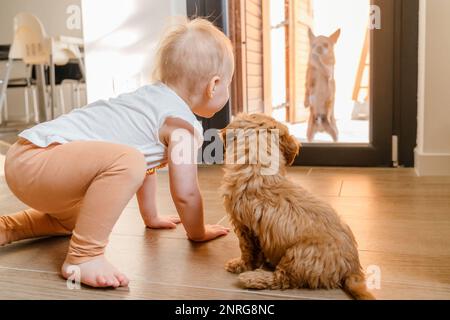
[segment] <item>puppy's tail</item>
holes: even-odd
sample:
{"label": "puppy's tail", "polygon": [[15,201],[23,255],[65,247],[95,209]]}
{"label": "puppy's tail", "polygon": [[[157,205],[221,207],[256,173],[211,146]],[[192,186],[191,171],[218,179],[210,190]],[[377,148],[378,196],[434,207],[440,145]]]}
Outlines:
{"label": "puppy's tail", "polygon": [[272,290],[281,289],[286,289],[290,288],[289,279],[282,273],[277,271],[273,272],[267,271],[262,269],[258,269],[254,271],[245,272],[239,275],[238,279],[240,283],[244,288],[249,289],[254,289],[259,290],[268,289]]}
{"label": "puppy's tail", "polygon": [[364,275],[360,273],[355,273],[347,277],[343,282],[343,289],[355,299],[358,300],[376,300],[374,296],[368,291]]}

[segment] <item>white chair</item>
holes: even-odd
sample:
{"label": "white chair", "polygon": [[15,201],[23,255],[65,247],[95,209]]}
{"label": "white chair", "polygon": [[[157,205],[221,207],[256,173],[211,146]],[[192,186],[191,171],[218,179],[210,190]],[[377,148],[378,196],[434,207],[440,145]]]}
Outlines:
{"label": "white chair", "polygon": [[83,76],[85,75],[83,62],[81,53],[79,49],[79,44],[71,42],[71,38],[60,37],[60,38],[49,37],[45,31],[44,27],[37,17],[29,13],[20,13],[14,17],[14,40],[9,55],[9,59],[5,75],[0,93],[0,114],[2,114],[3,103],[6,93],[6,89],[8,82],[13,60],[20,59],[26,64],[31,65],[36,65],[39,67],[37,71],[40,102],[40,111],[48,120],[47,111],[47,101],[44,74],[44,65],[50,66],[50,98],[51,102],[50,114],[50,118],[54,119],[54,112],[56,104],[55,65],[64,65],[68,63],[70,59],[77,59]]}
{"label": "white chair", "polygon": [[8,116],[7,115],[6,108],[4,108],[4,107],[6,103],[6,98],[8,83],[10,76],[13,62],[10,58],[6,63],[3,74],[3,76],[0,80],[0,124],[3,124],[3,118]]}
{"label": "white chair", "polygon": [[83,83],[77,80],[73,80],[67,79],[68,80],[63,80],[62,85],[63,86],[65,86],[69,88],[70,96],[71,109],[80,108],[82,107],[83,103],[81,98],[83,89]]}
{"label": "white chair", "polygon": [[[11,89],[16,89],[23,90],[23,104],[25,108],[25,123],[29,124],[31,120],[30,105],[30,97],[31,99],[33,108],[34,116],[34,122],[38,122],[38,109],[36,91],[36,86],[31,84],[31,67],[27,65],[20,61],[15,61],[9,62],[15,66],[9,68],[9,71],[7,65],[5,65],[5,71],[9,72],[9,77],[8,84],[4,86]],[[9,114],[8,109],[7,94],[5,93],[3,100],[3,117],[0,116],[0,124],[9,120],[8,116]]]}

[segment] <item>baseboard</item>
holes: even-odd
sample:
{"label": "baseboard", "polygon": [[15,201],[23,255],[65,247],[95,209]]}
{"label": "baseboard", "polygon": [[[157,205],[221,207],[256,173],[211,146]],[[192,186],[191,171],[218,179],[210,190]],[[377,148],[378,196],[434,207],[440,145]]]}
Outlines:
{"label": "baseboard", "polygon": [[425,153],[421,153],[416,150],[415,153],[415,167],[416,173],[420,176],[450,176],[450,154]]}

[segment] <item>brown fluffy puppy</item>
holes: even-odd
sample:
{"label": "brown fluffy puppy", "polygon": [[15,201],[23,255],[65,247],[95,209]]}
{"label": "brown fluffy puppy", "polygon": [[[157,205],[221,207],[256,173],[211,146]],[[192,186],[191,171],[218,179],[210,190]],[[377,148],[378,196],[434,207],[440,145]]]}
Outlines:
{"label": "brown fluffy puppy", "polygon": [[[375,299],[367,290],[364,275],[360,263],[355,239],[350,229],[340,218],[331,206],[287,179],[285,167],[292,164],[299,151],[300,146],[296,138],[290,135],[287,127],[268,116],[261,114],[246,115],[241,113],[220,135],[225,142],[227,152],[237,154],[240,146],[245,148],[243,153],[249,156],[250,147],[255,141],[255,130],[279,130],[279,169],[274,175],[261,175],[261,170],[268,166],[259,161],[247,162],[243,164],[226,164],[222,188],[224,203],[238,237],[242,256],[226,263],[226,270],[233,273],[240,274],[239,281],[246,288],[256,289],[323,288],[330,289],[341,288],[357,299]],[[242,129],[249,138],[250,143],[237,138],[231,129]]]}

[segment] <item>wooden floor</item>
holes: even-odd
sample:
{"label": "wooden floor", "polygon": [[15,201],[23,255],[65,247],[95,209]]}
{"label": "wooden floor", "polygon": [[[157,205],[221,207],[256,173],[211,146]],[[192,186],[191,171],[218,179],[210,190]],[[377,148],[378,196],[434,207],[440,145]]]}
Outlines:
{"label": "wooden floor", "polygon": [[[100,290],[83,287],[79,290],[69,290],[58,272],[68,246],[68,238],[52,238],[20,242],[0,249],[0,299],[349,299],[341,290],[328,291],[324,290],[249,291],[238,288],[235,275],[226,272],[223,267],[228,259],[239,256],[238,242],[234,234],[215,241],[203,244],[193,244],[186,239],[183,227],[168,231],[145,230],[140,218],[136,201],[134,198],[123,213],[111,236],[107,254],[110,260],[132,279],[129,288]],[[355,169],[333,168],[300,168],[289,169],[291,178],[332,204],[351,227],[359,243],[359,251],[363,267],[376,266],[381,270],[380,288],[371,290],[378,299],[450,299],[450,178],[418,178],[411,169]],[[200,172],[200,181],[205,203],[207,223],[228,223],[218,190],[222,175],[220,167],[201,167]],[[9,191],[0,170],[0,216],[26,208]],[[159,188],[158,195],[160,212],[166,215],[177,214],[169,195],[167,172],[159,174]],[[0,155],[7,150],[7,145],[0,142]],[[0,167],[4,157],[0,156]]]}

